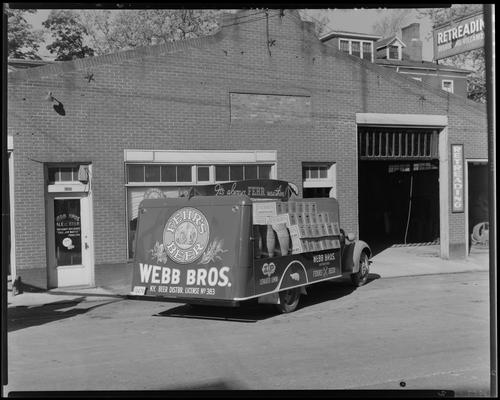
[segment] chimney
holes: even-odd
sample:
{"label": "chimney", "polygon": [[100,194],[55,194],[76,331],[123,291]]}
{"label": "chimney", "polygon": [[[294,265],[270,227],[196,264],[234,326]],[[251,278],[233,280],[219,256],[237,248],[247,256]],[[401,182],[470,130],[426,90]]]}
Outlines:
{"label": "chimney", "polygon": [[420,23],[414,23],[402,28],[402,40],[406,46],[406,48],[403,48],[403,59],[408,59],[414,61],[422,61],[422,42],[420,39]]}

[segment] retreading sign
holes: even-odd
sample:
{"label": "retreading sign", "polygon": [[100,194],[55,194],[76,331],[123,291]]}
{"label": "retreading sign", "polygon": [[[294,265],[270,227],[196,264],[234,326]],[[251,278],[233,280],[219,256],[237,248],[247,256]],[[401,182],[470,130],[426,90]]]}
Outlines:
{"label": "retreading sign", "polygon": [[457,213],[464,212],[464,171],[463,144],[456,144],[452,146],[452,212]]}
{"label": "retreading sign", "polygon": [[434,48],[434,60],[445,58],[471,50],[484,47],[484,21],[482,13],[477,13],[467,17],[435,27],[433,32]]}

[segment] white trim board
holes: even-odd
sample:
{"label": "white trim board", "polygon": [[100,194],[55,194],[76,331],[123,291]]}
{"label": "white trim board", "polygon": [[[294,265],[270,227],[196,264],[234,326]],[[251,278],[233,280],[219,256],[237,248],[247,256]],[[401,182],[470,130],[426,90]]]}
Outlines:
{"label": "white trim board", "polygon": [[268,162],[277,162],[277,150],[228,150],[226,151],[216,150],[130,150],[124,149],[124,162],[141,162],[196,163],[245,163]]}
{"label": "white trim board", "polygon": [[372,113],[356,113],[356,123],[363,125],[400,125],[417,126],[440,127],[448,126],[448,117],[444,115],[413,114],[394,114]]}

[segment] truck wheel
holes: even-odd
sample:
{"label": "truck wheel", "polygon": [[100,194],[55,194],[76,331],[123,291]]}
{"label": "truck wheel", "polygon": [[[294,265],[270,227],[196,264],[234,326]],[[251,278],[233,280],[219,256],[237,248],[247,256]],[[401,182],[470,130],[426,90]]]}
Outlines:
{"label": "truck wheel", "polygon": [[276,304],[277,309],[281,313],[289,313],[294,311],[297,307],[299,302],[300,294],[300,288],[295,288],[293,289],[289,289],[279,292],[280,304]]}
{"label": "truck wheel", "polygon": [[351,280],[353,285],[357,287],[363,286],[366,282],[368,278],[369,272],[369,265],[368,256],[366,252],[362,252],[360,256],[359,265],[359,270],[357,273],[351,274]]}

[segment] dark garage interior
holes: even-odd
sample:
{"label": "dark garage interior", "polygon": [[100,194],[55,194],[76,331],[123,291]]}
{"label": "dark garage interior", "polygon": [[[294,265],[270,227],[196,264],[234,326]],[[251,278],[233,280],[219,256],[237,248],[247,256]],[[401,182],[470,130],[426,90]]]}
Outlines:
{"label": "dark garage interior", "polygon": [[[468,162],[468,201],[469,249],[474,244],[487,244],[487,232],[483,232],[485,228],[489,228],[488,187],[488,164],[479,162]],[[474,232],[475,237],[471,241],[471,236]]]}
{"label": "dark garage interior", "polygon": [[407,244],[435,242],[439,237],[439,173],[437,161],[395,161],[369,160],[371,161],[359,161],[359,220],[360,238],[369,242],[372,246],[374,251],[378,252],[394,244]]}

